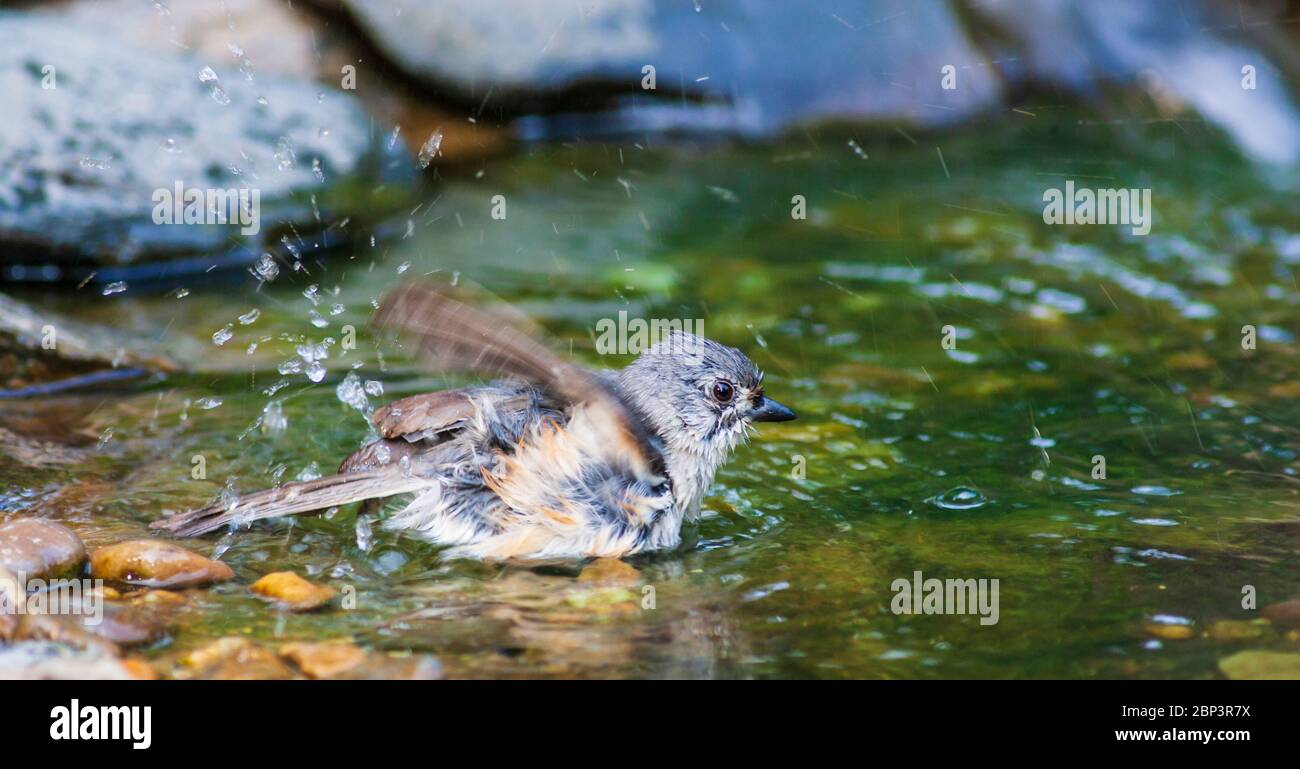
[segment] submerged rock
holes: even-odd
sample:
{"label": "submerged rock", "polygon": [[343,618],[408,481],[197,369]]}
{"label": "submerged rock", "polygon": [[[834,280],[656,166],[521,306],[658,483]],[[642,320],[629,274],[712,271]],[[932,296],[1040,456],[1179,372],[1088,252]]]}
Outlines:
{"label": "submerged rock", "polygon": [[337,679],[366,680],[436,680],[442,678],[443,672],[442,665],[436,658],[426,655],[371,655],[363,662],[331,677]]}
{"label": "submerged rock", "polygon": [[251,586],[251,591],[262,597],[274,601],[277,606],[292,611],[310,611],[326,606],[338,593],[331,587],[314,584],[289,571],[283,571],[265,575]]}
{"label": "submerged rock", "polygon": [[170,589],[199,586],[233,579],[234,573],[227,564],[204,557],[177,545],[156,540],[135,540],[100,548],[91,555],[91,576],[113,582]]}
{"label": "submerged rock", "polygon": [[245,638],[235,637],[224,637],[180,657],[182,667],[177,673],[177,677],[213,680],[257,680],[290,679],[295,677],[293,671],[280,660],[275,654]]}
{"label": "submerged rock", "polygon": [[74,576],[79,572],[86,559],[86,550],[78,536],[66,526],[47,520],[32,518],[19,518],[0,525],[0,566],[28,580],[37,579],[47,580]]}
{"label": "submerged rock", "polygon": [[1271,632],[1270,622],[1259,620],[1221,620],[1213,623],[1207,631],[1208,637],[1216,641],[1235,642],[1258,640]]}
{"label": "submerged rock", "polygon": [[[44,395],[71,385],[101,385],[115,379],[136,377],[152,372],[172,372],[180,368],[152,342],[127,336],[115,330],[70,319],[60,313],[35,308],[0,293],[0,373],[0,393]],[[39,456],[38,448],[26,453]]]}
{"label": "submerged rock", "polygon": [[133,673],[134,667],[128,668],[112,654],[99,649],[80,649],[50,642],[26,642],[0,648],[0,680],[127,680],[135,677]]}
{"label": "submerged rock", "polygon": [[[348,94],[321,86],[239,71],[239,60],[155,55],[58,16],[0,12],[0,92],[6,93],[6,118],[0,122],[0,243],[4,244],[0,278],[45,281],[78,280],[94,271],[101,281],[121,280],[126,273],[105,268],[189,255],[193,264],[177,263],[166,268],[202,271],[214,264],[251,262],[293,222],[310,231],[316,219],[309,200],[292,198],[359,170],[382,146],[365,113]],[[179,204],[188,223],[166,224]]]}
{"label": "submerged rock", "polygon": [[280,656],[288,660],[310,678],[325,678],[335,676],[358,666],[366,660],[366,652],[351,643],[290,643],[281,647],[279,651]]}
{"label": "submerged rock", "polygon": [[642,575],[636,568],[619,559],[611,558],[599,558],[584,567],[578,577],[578,581],[625,586],[639,584],[642,580]]}
{"label": "submerged rock", "polygon": [[1260,610],[1260,616],[1278,626],[1285,628],[1300,628],[1300,599],[1292,599],[1287,601],[1272,604],[1264,607]]}
{"label": "submerged rock", "polygon": [[1240,652],[1224,659],[1219,662],[1219,668],[1227,678],[1237,680],[1300,680],[1300,654],[1253,650]]}

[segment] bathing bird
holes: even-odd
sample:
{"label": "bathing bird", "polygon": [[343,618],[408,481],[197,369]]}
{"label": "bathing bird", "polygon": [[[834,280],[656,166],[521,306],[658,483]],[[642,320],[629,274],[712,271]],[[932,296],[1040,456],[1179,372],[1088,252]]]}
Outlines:
{"label": "bathing bird", "polygon": [[488,384],[408,396],[375,410],[372,420],[379,436],[347,457],[335,475],[283,485],[157,520],[151,525],[184,537],[223,528],[365,501],[361,514],[373,512],[384,498],[401,496],[409,500],[381,525],[447,547],[446,556],[493,560],[623,556],[678,546],[684,521],[694,520],[720,466],[758,423],[793,420],[796,413],[766,395],[761,370],[741,351],[694,334],[674,332],[659,339],[622,370],[591,370],[560,357],[514,316],[475,305],[425,281],[402,284],[381,302],[373,320],[378,327],[406,335],[419,355],[443,368],[475,371],[500,378]]}

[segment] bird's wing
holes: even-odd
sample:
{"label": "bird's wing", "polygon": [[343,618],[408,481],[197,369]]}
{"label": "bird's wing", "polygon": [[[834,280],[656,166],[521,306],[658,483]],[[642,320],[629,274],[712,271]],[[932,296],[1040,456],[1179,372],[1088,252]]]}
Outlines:
{"label": "bird's wing", "polygon": [[[665,477],[665,463],[660,442],[611,386],[593,372],[562,359],[521,327],[518,319],[504,311],[493,311],[472,306],[423,281],[411,281],[394,290],[384,298],[373,320],[378,326],[406,332],[415,344],[417,352],[441,367],[520,377],[536,385],[553,398],[569,404],[583,404],[592,416],[593,425],[608,441],[610,462],[628,468],[637,479],[657,484]],[[449,399],[429,401],[430,414],[451,414],[461,407]]]}
{"label": "bird's wing", "polygon": [[377,410],[371,420],[384,439],[406,438],[410,440],[431,438],[439,434],[457,430],[476,414],[474,399],[491,396],[497,409],[512,410],[525,407],[531,399],[529,394],[521,392],[492,393],[489,388],[471,387],[414,395],[395,401]]}

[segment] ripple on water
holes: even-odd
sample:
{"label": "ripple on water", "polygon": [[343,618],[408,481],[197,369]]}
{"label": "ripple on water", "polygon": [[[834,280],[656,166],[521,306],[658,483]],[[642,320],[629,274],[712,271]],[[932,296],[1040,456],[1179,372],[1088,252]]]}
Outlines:
{"label": "ripple on water", "polygon": [[965,510],[976,509],[984,506],[989,502],[978,490],[967,487],[955,487],[938,495],[925,499],[927,503],[945,510]]}

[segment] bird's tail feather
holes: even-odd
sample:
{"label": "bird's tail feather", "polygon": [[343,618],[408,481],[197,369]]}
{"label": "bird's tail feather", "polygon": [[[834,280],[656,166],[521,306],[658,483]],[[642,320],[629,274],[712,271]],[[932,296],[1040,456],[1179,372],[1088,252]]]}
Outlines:
{"label": "bird's tail feather", "polygon": [[233,523],[244,524],[263,519],[315,511],[359,501],[416,491],[429,485],[429,481],[407,475],[395,469],[332,475],[313,480],[288,483],[278,487],[240,497],[232,504],[219,501],[202,508],[154,521],[150,528],[166,530],[178,536],[197,536]]}

